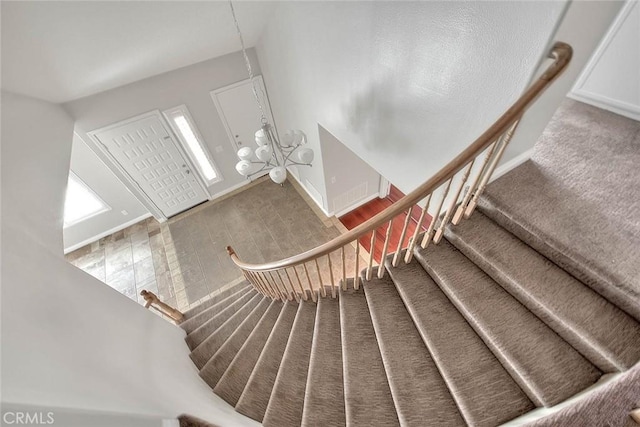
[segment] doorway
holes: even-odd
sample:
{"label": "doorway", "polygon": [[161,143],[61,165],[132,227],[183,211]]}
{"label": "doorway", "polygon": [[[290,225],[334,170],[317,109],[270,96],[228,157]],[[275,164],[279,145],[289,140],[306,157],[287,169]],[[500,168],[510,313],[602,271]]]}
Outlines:
{"label": "doorway", "polygon": [[87,133],[105,150],[107,155],[114,163],[148,199],[166,218],[170,217],[208,200],[208,195],[188,157],[182,152],[177,141],[165,124],[159,111],[154,111]]}

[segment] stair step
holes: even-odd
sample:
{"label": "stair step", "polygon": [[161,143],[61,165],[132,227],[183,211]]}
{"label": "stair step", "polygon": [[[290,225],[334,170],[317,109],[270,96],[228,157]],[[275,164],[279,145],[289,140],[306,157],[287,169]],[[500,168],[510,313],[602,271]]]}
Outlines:
{"label": "stair step", "polygon": [[307,378],[315,320],[316,304],[308,301],[299,303],[298,310],[274,385],[263,421],[264,425],[268,427],[297,426],[301,425]]}
{"label": "stair step", "polygon": [[[357,291],[349,287],[347,291],[340,290],[339,297],[342,347],[343,351],[343,364],[345,409],[347,426],[400,426],[379,348],[366,299],[364,293],[361,289]],[[352,285],[351,279],[348,286]]]}
{"label": "stair step", "polygon": [[[389,304],[390,298],[380,297],[380,307],[391,312],[399,311],[401,302],[404,302],[417,330],[453,396],[467,424],[471,426],[495,426],[517,417],[535,408],[535,406],[515,382],[482,340],[419,263],[414,260],[408,264],[400,263],[398,267],[389,268],[389,273],[402,300],[393,304],[399,308],[386,307],[381,304]],[[405,335],[399,335],[395,340],[402,341]],[[399,343],[397,348],[404,348]],[[389,334],[394,332],[390,327]]]}
{"label": "stair step", "polygon": [[339,300],[331,298],[319,298],[317,307],[314,331],[305,396],[302,422],[302,426],[312,427],[321,425],[330,426],[345,426],[344,389],[342,366],[342,355]]}
{"label": "stair step", "polygon": [[252,371],[248,373],[249,378],[235,406],[238,412],[257,421],[262,422],[277,375],[296,315],[298,308],[298,304],[294,302],[285,302],[280,314]]}
{"label": "stair step", "polygon": [[[637,239],[637,226],[628,229],[612,228],[607,217],[594,207],[589,210],[570,211],[565,207],[558,213],[551,214],[561,196],[575,198],[571,192],[556,194],[556,189],[544,187],[528,200],[514,194],[514,187],[518,193],[527,193],[526,182],[540,182],[545,177],[530,160],[518,168],[517,174],[503,177],[490,185],[485,193],[479,200],[479,207],[482,212],[552,261],[640,322],[640,291],[638,284],[637,256],[634,250],[629,250]],[[575,227],[577,216],[591,216],[590,221],[581,220],[582,226]],[[589,234],[590,238],[575,239],[574,235]],[[514,186],[513,179],[524,184]],[[594,234],[594,229],[606,227],[600,231]],[[540,204],[546,207],[540,209]],[[551,217],[554,223],[550,225]]]}
{"label": "stair step", "polygon": [[600,369],[605,372],[623,371],[632,367],[640,358],[640,324],[633,318],[540,254],[480,212],[476,212],[470,219],[446,231],[447,239],[498,283]]}
{"label": "stair step", "polygon": [[200,377],[204,379],[211,388],[215,388],[218,382],[254,329],[272,303],[275,305],[275,313],[273,317],[275,318],[279,309],[279,305],[264,296],[262,299],[246,318],[242,322],[218,350],[209,360],[200,371]]}
{"label": "stair step", "polygon": [[275,324],[281,313],[284,307],[284,303],[274,300],[242,346],[214,388],[214,392],[232,406],[236,405],[262,352]]}
{"label": "stair step", "polygon": [[194,312],[180,324],[181,328],[188,334],[192,332],[218,313],[223,310],[234,301],[252,290],[252,286],[246,286],[242,287],[238,287],[230,288],[222,293],[198,306],[195,307],[191,310],[200,309],[196,312]]}
{"label": "stair step", "polygon": [[241,308],[259,293],[252,289],[230,302],[230,304],[223,309],[217,312],[212,310],[212,317],[195,330],[188,334],[185,340],[189,348],[193,350],[212,334]]}
{"label": "stair step", "polygon": [[238,292],[241,290],[251,289],[252,288],[249,282],[244,280],[223,290],[219,292],[213,296],[209,299],[194,307],[188,310],[183,313],[185,320],[189,320],[208,308],[216,304],[225,299],[229,296]]}
{"label": "stair step", "polygon": [[459,426],[465,424],[454,400],[438,370],[402,301],[390,277],[387,275],[382,279],[375,278],[364,284],[365,293],[390,389],[397,409],[398,418],[402,426],[422,426],[429,425],[450,426]]}
{"label": "stair step", "polygon": [[207,362],[211,358],[258,304],[263,299],[262,295],[255,293],[255,295],[245,304],[240,308],[212,333],[190,353],[190,357],[198,369],[202,369]]}
{"label": "stair step", "polygon": [[488,276],[444,239],[439,245],[430,245],[426,250],[419,248],[415,253],[418,260],[481,337],[517,383],[537,406],[553,406],[596,382],[602,373]]}

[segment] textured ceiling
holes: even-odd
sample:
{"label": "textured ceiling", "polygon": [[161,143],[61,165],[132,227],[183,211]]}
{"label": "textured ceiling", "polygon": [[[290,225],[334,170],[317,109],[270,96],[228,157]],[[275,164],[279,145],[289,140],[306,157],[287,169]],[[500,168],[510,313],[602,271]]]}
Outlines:
{"label": "textured ceiling", "polygon": [[[1,3],[2,89],[55,102],[64,102],[100,92],[145,78],[239,50],[239,43],[227,1],[132,1],[62,2],[56,1],[34,2],[3,2]],[[273,8],[273,2],[243,2],[234,3],[247,48],[256,44]]]}

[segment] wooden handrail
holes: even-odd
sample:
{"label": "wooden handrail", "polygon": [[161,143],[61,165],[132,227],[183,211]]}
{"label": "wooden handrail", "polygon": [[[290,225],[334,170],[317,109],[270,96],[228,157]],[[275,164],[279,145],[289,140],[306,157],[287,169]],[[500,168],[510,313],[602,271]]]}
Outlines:
{"label": "wooden handrail", "polygon": [[[374,270],[376,278],[383,278],[386,272],[385,259],[389,248],[396,248],[389,266],[394,267],[401,261],[400,251],[407,249],[402,261],[410,263],[415,245],[425,248],[432,242],[438,244],[449,224],[456,225],[471,215],[513,135],[525,111],[560,74],[566,67],[572,57],[572,49],[568,44],[557,42],[549,55],[554,61],[542,74],[498,120],[470,145],[432,177],[416,189],[364,223],[324,244],[300,254],[278,261],[261,264],[251,264],[241,261],[233,249],[227,246],[227,253],[258,292],[273,299],[306,300],[307,294],[297,274],[297,282],[293,280],[289,270],[297,271],[296,266],[303,267],[313,302],[318,297],[336,296],[336,292],[340,285],[346,290],[348,280],[353,278],[353,288],[358,290],[361,280],[372,280]],[[360,258],[360,240],[368,236],[371,243],[371,250],[362,273],[359,272]],[[405,237],[414,206],[422,211],[414,232],[405,246]],[[345,250],[354,250],[355,266],[352,277],[347,277]],[[374,243],[379,232],[381,237],[382,251],[377,267],[374,269]],[[390,241],[396,239],[392,232],[394,221],[405,223],[395,245]],[[426,210],[431,202],[433,217],[432,221]],[[327,264],[329,270],[320,270],[319,261]],[[424,220],[428,226],[426,231],[420,236]],[[419,204],[424,199],[427,207],[422,209]],[[332,253],[337,260],[332,262]]]}
{"label": "wooden handrail", "polygon": [[386,209],[360,225],[324,244],[300,254],[277,261],[261,264],[252,264],[241,261],[231,247],[227,247],[228,253],[235,264],[244,271],[258,272],[279,270],[312,261],[338,250],[383,225],[404,212],[432,193],[474,159],[486,148],[493,143],[519,121],[526,110],[562,72],[568,64],[572,56],[572,47],[562,42],[556,42],[548,57],[555,60],[544,72],[500,118],[470,145],[432,177],[413,191]]}
{"label": "wooden handrail", "polygon": [[173,319],[176,324],[180,324],[184,319],[184,315],[180,311],[161,301],[153,292],[145,290],[141,290],[140,295],[145,299],[145,308],[152,308],[158,311],[164,315]]}

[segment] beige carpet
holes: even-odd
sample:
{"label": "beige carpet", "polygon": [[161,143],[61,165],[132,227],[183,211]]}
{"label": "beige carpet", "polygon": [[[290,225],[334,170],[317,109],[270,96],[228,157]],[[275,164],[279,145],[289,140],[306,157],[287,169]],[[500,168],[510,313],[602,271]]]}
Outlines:
{"label": "beige carpet", "polygon": [[568,100],[563,103],[546,129],[536,148],[532,159],[490,185],[483,199],[483,206],[492,213],[497,221],[582,281],[640,320],[640,123],[578,102]]}
{"label": "beige carpet", "polygon": [[242,283],[187,313],[184,327],[192,358],[204,381],[237,411],[268,426],[462,426],[491,427],[513,420],[540,407],[552,407],[593,386],[604,373],[624,373],[618,380],[588,395],[587,399],[532,423],[536,426],[626,426],[629,411],[639,400],[640,323],[634,318],[637,301],[640,239],[639,178],[633,166],[640,164],[638,123],[568,101],[554,118],[537,147],[534,158],[491,185],[476,214],[458,227],[449,227],[441,244],[415,250],[413,262],[393,267],[387,258],[387,276],[366,281],[358,290],[353,289],[353,281],[333,299],[284,303],[270,300]]}

